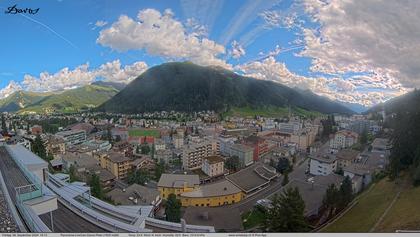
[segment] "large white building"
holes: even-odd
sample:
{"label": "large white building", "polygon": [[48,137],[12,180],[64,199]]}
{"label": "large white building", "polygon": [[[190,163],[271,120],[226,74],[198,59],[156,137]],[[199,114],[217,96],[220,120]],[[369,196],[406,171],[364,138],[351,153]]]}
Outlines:
{"label": "large white building", "polygon": [[86,141],[86,132],[83,130],[67,130],[69,131],[64,131],[56,133],[55,135],[64,139],[66,145],[75,145],[80,144]]}
{"label": "large white building", "polygon": [[335,155],[331,154],[325,154],[323,155],[318,155],[310,157],[309,170],[310,174],[315,175],[321,175],[325,176],[330,174],[337,170],[337,159]]}
{"label": "large white building", "polygon": [[331,150],[336,151],[340,150],[341,149],[350,147],[356,143],[357,143],[358,139],[358,134],[354,132],[346,130],[341,130],[337,132],[334,135],[330,140],[330,146]]}

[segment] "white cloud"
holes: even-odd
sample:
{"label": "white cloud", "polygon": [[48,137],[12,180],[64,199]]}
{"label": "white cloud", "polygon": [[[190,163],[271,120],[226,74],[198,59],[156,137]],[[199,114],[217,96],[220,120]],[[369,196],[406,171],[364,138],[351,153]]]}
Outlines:
{"label": "white cloud", "polygon": [[133,19],[125,15],[120,16],[118,21],[114,22],[110,27],[102,30],[97,40],[98,43],[104,46],[109,47],[118,51],[139,50],[144,50],[150,55],[160,56],[168,59],[181,60],[189,60],[201,65],[218,65],[228,68],[232,67],[216,56],[226,53],[225,48],[213,41],[203,37],[199,37],[193,33],[188,34],[183,24],[175,19],[172,11],[166,10],[163,14],[156,10],[152,9],[146,9],[140,11],[137,16],[137,19]]}
{"label": "white cloud", "polygon": [[304,0],[305,10],[320,27],[319,29],[305,29],[303,33],[306,46],[300,55],[313,58],[311,69],[314,71],[333,74],[343,74],[349,72],[364,72],[374,75],[369,82],[383,83],[385,87],[401,87],[401,85],[395,85],[396,77],[404,87],[416,87],[420,86],[420,30],[420,14],[418,14],[420,7],[420,1],[393,1],[379,0],[373,1],[333,0],[329,1],[313,0]]}
{"label": "white cloud", "polygon": [[122,66],[119,60],[115,60],[101,65],[95,69],[90,69],[88,64],[81,65],[72,70],[67,67],[62,69],[55,73],[51,74],[48,72],[42,72],[38,77],[27,74],[24,77],[22,82],[18,83],[11,81],[8,86],[0,90],[0,98],[4,98],[16,91],[21,90],[39,92],[45,92],[60,91],[79,87],[90,84],[98,79],[102,79],[106,81],[118,82],[127,84],[145,71],[148,67],[146,63],[141,61],[128,65]]}
{"label": "white cloud", "polygon": [[[399,86],[394,82],[389,82],[389,86],[385,88],[382,87],[380,91],[370,91],[366,89],[374,89],[375,84],[369,86],[360,84],[361,78],[349,78],[347,79],[340,77],[329,78],[320,76],[318,77],[309,77],[298,75],[289,70],[284,63],[278,61],[272,56],[264,57],[264,58],[260,61],[255,61],[245,64],[235,66],[235,70],[242,73],[246,76],[252,77],[263,80],[268,80],[280,83],[290,87],[296,87],[302,89],[308,89],[317,94],[335,100],[346,102],[361,104],[366,106],[370,106],[407,92],[407,90]],[[372,78],[367,75],[365,76],[354,76],[357,77],[364,77],[365,80],[372,81],[382,79]]]}
{"label": "white cloud", "polygon": [[242,46],[236,41],[233,41],[231,45],[230,55],[235,59],[239,59],[241,57],[246,54],[246,52]]}
{"label": "white cloud", "polygon": [[109,23],[107,21],[99,20],[97,22],[96,20],[95,26],[100,28],[105,26]]}
{"label": "white cloud", "polygon": [[77,67],[73,70],[71,70],[67,67],[62,69],[56,73],[52,74],[45,72],[40,73],[39,78],[31,75],[25,75],[22,83],[22,87],[26,90],[39,92],[54,91],[63,90],[81,86],[88,84],[94,81],[96,75],[88,69],[90,65],[84,64]]}
{"label": "white cloud", "polygon": [[98,70],[95,71],[96,76],[101,77],[102,77],[107,81],[109,81],[127,83],[131,81],[147,70],[148,66],[145,62],[137,62],[131,65],[127,65],[122,68],[119,60],[114,60],[116,61],[106,63],[100,66]]}

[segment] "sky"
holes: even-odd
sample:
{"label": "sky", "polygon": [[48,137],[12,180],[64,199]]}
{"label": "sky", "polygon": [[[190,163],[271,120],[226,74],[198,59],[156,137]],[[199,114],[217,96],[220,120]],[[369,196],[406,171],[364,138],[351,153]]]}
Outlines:
{"label": "sky", "polygon": [[[0,0],[0,24],[2,31],[0,39],[0,99],[18,90],[42,92],[64,90],[79,87],[99,80],[128,83],[149,68],[169,61],[188,61],[205,66],[220,66],[244,75],[263,80],[270,80],[292,87],[310,90],[319,95],[343,102],[371,106],[408,92],[420,85],[420,1],[414,0],[396,1],[379,0],[365,1],[341,0],[300,0],[296,1],[276,0],[160,0],[153,1],[111,0],[98,1],[80,0],[46,0],[40,1]],[[36,14],[24,13],[12,14],[16,9],[39,9]]]}

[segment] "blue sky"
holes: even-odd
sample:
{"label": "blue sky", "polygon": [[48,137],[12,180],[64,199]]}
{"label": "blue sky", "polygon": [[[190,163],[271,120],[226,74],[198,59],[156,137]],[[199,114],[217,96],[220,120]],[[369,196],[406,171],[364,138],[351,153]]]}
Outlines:
{"label": "blue sky", "polygon": [[[49,91],[66,89],[84,85],[95,80],[107,80],[127,83],[149,67],[169,61],[190,61],[203,65],[215,65],[222,66],[242,74],[265,80],[272,80],[293,87],[309,89],[320,95],[344,102],[358,103],[368,106],[404,93],[417,85],[415,79],[417,75],[412,68],[381,58],[376,51],[371,50],[367,42],[371,42],[366,33],[371,31],[388,42],[375,45],[388,53],[387,58],[402,51],[389,52],[390,43],[401,45],[401,39],[375,28],[375,23],[385,17],[381,15],[372,17],[372,13],[366,12],[366,6],[375,14],[375,7],[393,11],[400,6],[390,5],[385,2],[372,6],[350,1],[345,4],[339,1],[328,3],[315,0],[286,1],[276,0],[229,1],[225,0],[117,1],[113,0],[101,1],[50,0],[44,1],[8,1],[0,1],[0,25],[5,35],[0,38],[1,63],[0,68],[0,97],[4,97],[16,90]],[[16,4],[20,8],[40,8],[37,14],[5,14],[6,9]],[[412,59],[412,52],[403,52],[401,62]],[[354,27],[355,21],[367,22],[367,25],[359,28]],[[353,13],[362,19],[351,21]],[[355,38],[347,38],[347,34],[356,34]],[[350,7],[353,11],[339,11]],[[330,16],[337,17],[334,22]]]}

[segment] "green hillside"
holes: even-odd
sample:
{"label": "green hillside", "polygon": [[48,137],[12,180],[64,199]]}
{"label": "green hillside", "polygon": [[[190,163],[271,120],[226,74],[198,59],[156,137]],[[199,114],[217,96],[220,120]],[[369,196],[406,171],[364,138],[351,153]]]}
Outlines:
{"label": "green hillside", "polygon": [[40,93],[21,91],[17,91],[5,98],[0,100],[0,112],[15,112],[24,108],[38,102],[50,94],[46,93]]}
{"label": "green hillside", "polygon": [[31,112],[44,113],[59,112],[76,112],[90,108],[93,108],[101,104],[111,98],[118,93],[118,90],[112,87],[108,87],[95,85],[87,85],[79,88],[68,90],[58,94],[52,94],[43,98],[19,111],[24,113]]}

